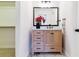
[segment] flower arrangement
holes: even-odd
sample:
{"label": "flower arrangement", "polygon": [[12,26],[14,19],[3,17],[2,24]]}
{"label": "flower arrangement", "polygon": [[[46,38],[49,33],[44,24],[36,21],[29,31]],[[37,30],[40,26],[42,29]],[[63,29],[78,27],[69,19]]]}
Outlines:
{"label": "flower arrangement", "polygon": [[43,16],[39,16],[35,18],[36,23],[36,27],[37,29],[40,28],[40,27],[42,20],[44,24],[45,22],[45,20]]}
{"label": "flower arrangement", "polygon": [[38,16],[37,18],[36,16],[36,20],[35,18],[36,22],[41,23],[43,21],[44,24],[45,20],[43,16]]}

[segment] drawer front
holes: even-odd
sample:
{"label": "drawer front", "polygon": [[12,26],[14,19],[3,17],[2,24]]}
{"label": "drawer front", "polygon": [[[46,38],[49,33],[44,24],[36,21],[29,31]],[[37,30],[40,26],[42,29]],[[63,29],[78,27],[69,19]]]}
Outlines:
{"label": "drawer front", "polygon": [[39,30],[35,31],[33,31],[32,35],[38,35],[36,36],[40,35],[43,35],[43,31]]}
{"label": "drawer front", "polygon": [[52,35],[50,36],[54,35],[55,31],[47,31],[47,35]]}
{"label": "drawer front", "polygon": [[47,44],[52,44],[54,41],[54,32],[52,31],[46,30],[48,31],[44,31],[45,35],[44,36],[44,42]]}
{"label": "drawer front", "polygon": [[32,40],[43,40],[43,37],[41,36],[34,36],[33,35]]}
{"label": "drawer front", "polygon": [[43,45],[45,43],[43,41],[35,40],[37,41],[32,41],[32,45]]}
{"label": "drawer front", "polygon": [[44,49],[43,45],[35,45],[33,46],[32,47],[32,52],[43,52],[44,50]]}
{"label": "drawer front", "polygon": [[46,44],[54,44],[55,42],[55,41],[54,37],[47,37]]}
{"label": "drawer front", "polygon": [[55,39],[54,36],[50,37],[51,36],[44,36],[44,40],[45,44],[54,44],[55,43]]}
{"label": "drawer front", "polygon": [[55,49],[54,45],[45,45],[44,50],[46,52],[52,52],[56,51],[56,47]]}
{"label": "drawer front", "polygon": [[51,44],[49,45],[54,44],[55,44],[55,41],[53,40],[48,39],[50,40],[45,40],[44,43],[47,44]]}

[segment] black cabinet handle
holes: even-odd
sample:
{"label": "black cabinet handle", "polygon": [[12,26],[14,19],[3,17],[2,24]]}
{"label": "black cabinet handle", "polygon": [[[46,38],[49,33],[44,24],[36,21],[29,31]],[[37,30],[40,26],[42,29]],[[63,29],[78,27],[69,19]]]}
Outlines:
{"label": "black cabinet handle", "polygon": [[40,34],[40,32],[37,32],[37,34]]}
{"label": "black cabinet handle", "polygon": [[39,39],[41,38],[36,38]]}
{"label": "black cabinet handle", "polygon": [[37,43],[35,44],[39,44],[41,43]]}
{"label": "black cabinet handle", "polygon": [[79,29],[75,29],[76,32],[79,32]]}
{"label": "black cabinet handle", "polygon": [[53,34],[55,33],[51,33],[49,34]]}
{"label": "black cabinet handle", "polygon": [[38,49],[42,49],[40,48],[35,48]]}
{"label": "black cabinet handle", "polygon": [[54,48],[49,48],[52,49],[56,49]]}

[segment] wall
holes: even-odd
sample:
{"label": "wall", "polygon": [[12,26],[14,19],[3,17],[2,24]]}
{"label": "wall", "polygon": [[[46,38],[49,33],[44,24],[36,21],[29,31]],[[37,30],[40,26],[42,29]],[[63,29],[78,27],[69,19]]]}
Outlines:
{"label": "wall", "polygon": [[16,17],[16,13],[15,2],[9,2],[11,1],[6,2],[0,1],[0,48],[15,48],[15,29],[16,21],[15,23]]}
{"label": "wall", "polygon": [[[15,34],[19,36],[17,38],[19,37],[19,39],[16,39],[16,44],[17,46],[16,46],[16,50],[18,49],[18,51],[16,51],[16,56],[20,57],[19,56],[21,56],[24,57],[29,55],[29,40],[30,38],[29,35],[30,35],[30,31],[32,27],[32,2],[31,1],[28,1],[26,2],[25,1],[24,2],[22,1],[22,2],[20,2],[20,19],[19,18],[17,22],[19,21],[19,23],[17,24],[17,26],[19,29],[16,29],[16,32],[19,31],[19,33]],[[17,42],[19,42],[17,43]],[[18,41],[17,41],[18,40]]]}
{"label": "wall", "polygon": [[4,28],[0,27],[0,48],[15,48],[15,39],[14,41],[15,37],[15,28],[14,27],[12,28],[9,27],[9,28],[2,27]]}
{"label": "wall", "polygon": [[17,18],[16,23],[15,36],[15,56],[18,56],[19,54],[20,47],[19,49],[20,45],[20,39],[19,41],[20,37],[20,2],[18,0],[16,3],[16,20]]}
{"label": "wall", "polygon": [[[75,55],[78,56],[79,56],[79,32],[74,32],[76,33],[75,37],[76,36],[75,42],[76,42]],[[76,29],[79,29],[79,2],[77,2],[77,16],[76,25]]]}
{"label": "wall", "polygon": [[1,28],[3,25],[4,27],[7,26],[15,26],[16,24],[15,20],[16,22],[16,13],[15,2],[11,2],[7,1],[9,2],[0,2],[0,24]]}
{"label": "wall", "polygon": [[8,7],[3,8],[5,7],[1,8],[0,6],[0,26],[15,26],[16,22],[15,24],[16,16],[16,9],[11,7],[8,8]]}
{"label": "wall", "polygon": [[61,8],[60,13],[61,18],[66,18],[66,21],[65,26],[66,24],[65,29],[65,52],[67,56],[76,56],[76,53],[79,53],[77,52],[76,51],[77,47],[76,49],[77,44],[75,43],[77,43],[76,38],[76,34],[74,30],[75,30],[76,26],[77,12],[77,2],[76,2],[70,1],[72,2],[61,2],[60,5],[60,10]]}

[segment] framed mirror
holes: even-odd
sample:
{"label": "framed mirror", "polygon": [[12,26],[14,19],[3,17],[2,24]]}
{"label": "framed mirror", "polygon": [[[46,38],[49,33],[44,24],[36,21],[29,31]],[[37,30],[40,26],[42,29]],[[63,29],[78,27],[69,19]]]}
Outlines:
{"label": "framed mirror", "polygon": [[42,19],[44,20],[44,22],[41,20],[40,23],[41,23],[40,26],[50,26],[48,25],[54,26],[58,26],[59,24],[59,8],[57,7],[34,7],[33,10],[33,26],[36,26],[37,20],[38,20]]}

